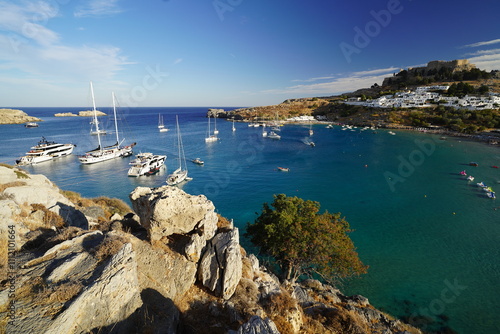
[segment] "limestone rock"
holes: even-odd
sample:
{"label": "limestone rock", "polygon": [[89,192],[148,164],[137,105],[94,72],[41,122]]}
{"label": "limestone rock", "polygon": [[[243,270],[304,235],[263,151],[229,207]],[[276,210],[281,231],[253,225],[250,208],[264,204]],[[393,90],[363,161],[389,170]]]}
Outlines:
{"label": "limestone rock", "polygon": [[[94,111],[92,110],[88,110],[86,111],[79,111],[79,112],[78,116],[85,117],[93,117],[94,115]],[[97,110],[96,113],[97,116],[106,116],[106,113],[105,113],[101,111]]]}
{"label": "limestone rock", "polygon": [[198,278],[202,283],[206,287],[225,299],[229,299],[233,294],[242,276],[242,257],[239,242],[239,230],[236,228],[227,232],[222,232],[218,234],[208,243],[207,248],[203,255],[198,268]]}
{"label": "limestone rock", "polygon": [[57,117],[74,117],[79,116],[71,112],[67,112],[65,113],[55,113],[54,116]]}
{"label": "limestone rock", "polygon": [[141,187],[136,188],[130,195],[134,211],[139,214],[141,224],[147,229],[151,241],[159,240],[173,234],[188,234],[196,232],[203,236],[205,240],[211,239],[215,233],[218,218],[215,212],[215,208],[212,202],[202,195],[196,196],[190,195],[176,187],[163,186],[159,188],[153,189]]}
{"label": "limestone rock", "polygon": [[195,282],[197,269],[196,263],[189,261],[182,255],[174,252],[170,253],[166,253],[160,249],[152,247],[150,243],[134,238],[130,238],[137,255],[138,271],[138,277],[139,283],[142,289],[148,288],[157,291],[165,297],[174,300],[181,297],[192,287]]}
{"label": "limestone rock", "polygon": [[138,308],[142,305],[139,286],[137,278],[137,264],[135,254],[130,243],[126,243],[117,254],[112,257],[100,276],[78,296],[64,312],[58,316],[45,333],[84,333],[96,328],[120,322],[128,317]]}
{"label": "limestone rock", "polygon": [[88,227],[87,221],[83,215],[75,209],[73,204],[63,195],[60,192],[59,188],[53,184],[50,180],[43,175],[32,174],[28,175],[16,168],[0,167],[0,184],[10,183],[15,181],[22,182],[19,185],[6,188],[3,192],[3,196],[8,198],[15,202],[19,206],[25,204],[41,204],[51,211],[61,216],[68,225],[84,228]]}
{"label": "limestone rock", "polygon": [[193,262],[198,262],[201,256],[202,251],[206,245],[206,240],[201,236],[197,234],[193,234],[195,235],[192,235],[190,240],[186,246],[184,252],[187,259]]}
{"label": "limestone rock", "polygon": [[280,334],[273,321],[268,318],[264,319],[258,316],[252,316],[249,321],[241,326],[238,330],[237,334]]}

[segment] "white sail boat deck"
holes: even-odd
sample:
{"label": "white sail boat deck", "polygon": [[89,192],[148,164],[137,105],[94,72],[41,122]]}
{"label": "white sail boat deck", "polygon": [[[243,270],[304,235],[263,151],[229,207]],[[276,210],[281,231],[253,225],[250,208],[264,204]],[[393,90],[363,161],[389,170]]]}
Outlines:
{"label": "white sail boat deck", "polygon": [[174,186],[186,181],[186,182],[192,180],[192,178],[188,177],[188,172],[184,152],[182,141],[179,124],[178,120],[178,116],[176,114],[177,137],[178,155],[179,163],[179,167],[171,174],[167,176],[166,183],[170,186]]}
{"label": "white sail boat deck", "polygon": [[215,130],[213,134],[211,133],[210,122],[210,116],[208,116],[208,131],[206,139],[205,137],[205,142],[215,142],[219,139],[218,138],[217,136],[218,130],[216,134]]}
{"label": "white sail boat deck", "polygon": [[133,153],[132,149],[135,143],[127,146],[120,146],[121,144],[119,137],[116,113],[116,105],[114,92],[112,95],[113,101],[114,123],[115,123],[116,143],[113,145],[103,147],[100,136],[99,127],[99,123],[97,120],[97,114],[94,95],[92,81],[90,84],[91,88],[91,92],[93,105],[94,117],[94,123],[96,127],[96,131],[98,139],[98,146],[96,149],[86,152],[85,154],[78,157],[79,161],[83,164],[91,164],[109,160],[115,158],[129,156]]}
{"label": "white sail boat deck", "polygon": [[164,126],[163,117],[160,113],[159,115],[159,121],[158,128],[160,132],[167,132],[168,130],[169,129]]}
{"label": "white sail boat deck", "polygon": [[146,175],[152,175],[158,172],[162,168],[167,157],[166,155],[156,155],[149,152],[137,154],[137,156],[130,164],[131,166],[128,171],[128,176],[135,177]]}

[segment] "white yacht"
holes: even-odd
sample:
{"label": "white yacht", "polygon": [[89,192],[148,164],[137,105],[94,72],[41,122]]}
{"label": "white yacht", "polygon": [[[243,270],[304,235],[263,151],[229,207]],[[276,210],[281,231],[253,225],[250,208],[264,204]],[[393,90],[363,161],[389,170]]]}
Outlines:
{"label": "white yacht", "polygon": [[83,164],[91,164],[109,160],[120,157],[124,157],[129,156],[133,154],[133,146],[135,146],[135,143],[127,146],[121,146],[118,129],[116,113],[116,105],[114,92],[112,95],[113,101],[113,107],[115,128],[116,138],[116,144],[104,147],[102,146],[97,118],[92,82],[91,83],[91,91],[93,104],[94,118],[94,123],[96,127],[96,131],[98,139],[98,146],[96,149],[86,152],[85,154],[78,157],[79,161]]}
{"label": "white yacht", "polygon": [[26,152],[26,155],[16,160],[16,165],[26,165],[35,164],[46,161],[52,160],[52,159],[69,155],[73,152],[73,150],[76,145],[72,144],[61,144],[51,141],[47,141],[43,136],[36,146],[32,146],[28,152]]}
{"label": "white yacht", "polygon": [[149,152],[137,154],[136,159],[129,163],[131,166],[128,171],[128,176],[135,177],[146,175],[152,175],[158,172],[164,165],[165,161],[167,157],[166,155],[156,155]]}

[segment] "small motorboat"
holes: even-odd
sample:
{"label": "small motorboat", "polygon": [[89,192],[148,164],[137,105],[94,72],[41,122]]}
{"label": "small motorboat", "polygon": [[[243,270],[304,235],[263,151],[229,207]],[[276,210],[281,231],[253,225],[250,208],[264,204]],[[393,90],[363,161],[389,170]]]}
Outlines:
{"label": "small motorboat", "polygon": [[39,127],[39,124],[35,122],[27,122],[25,125],[25,127],[30,128]]}
{"label": "small motorboat", "polygon": [[467,175],[466,170],[464,170],[460,172],[460,175],[465,176]]}
{"label": "small motorboat", "polygon": [[288,172],[290,171],[290,168],[280,167],[278,167],[278,169],[279,171]]}
{"label": "small motorboat", "polygon": [[479,182],[481,183],[477,183],[477,187],[478,186],[482,188],[488,187],[483,183],[485,182]]}
{"label": "small motorboat", "polygon": [[200,165],[204,165],[204,160],[203,162],[200,158],[196,158],[191,161],[194,163]]}
{"label": "small motorboat", "polygon": [[495,199],[496,197],[496,196],[495,192],[491,191],[487,193],[487,196],[492,199]]}
{"label": "small motorboat", "polygon": [[499,167],[495,165],[493,165],[492,168],[494,168],[498,169]]}
{"label": "small motorboat", "polygon": [[469,181],[474,181],[474,177],[470,175],[467,177],[468,182]]}
{"label": "small motorboat", "polygon": [[476,162],[471,162],[470,161],[469,166],[472,166],[477,167],[478,165],[478,163]]}

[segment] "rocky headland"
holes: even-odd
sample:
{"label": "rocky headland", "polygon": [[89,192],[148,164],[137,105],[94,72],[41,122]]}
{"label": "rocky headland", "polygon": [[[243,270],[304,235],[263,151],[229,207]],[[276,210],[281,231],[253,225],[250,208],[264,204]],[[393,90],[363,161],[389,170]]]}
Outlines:
{"label": "rocky headland", "polygon": [[192,196],[175,187],[136,188],[130,195],[133,210],[124,202],[103,197],[86,199],[73,192],[62,191],[43,175],[31,175],[20,169],[6,165],[0,165],[0,263],[1,267],[0,328],[9,333],[293,333],[420,333],[420,331],[372,307],[367,298],[360,296],[346,296],[334,287],[315,280],[307,280],[300,283],[281,282],[260,263],[258,259],[240,246],[238,229],[228,220],[218,215],[212,202],[202,195]]}
{"label": "rocky headland", "polygon": [[[57,113],[53,115],[56,117],[78,117],[76,116],[85,117],[92,117],[94,116],[94,112],[93,110],[89,110],[87,111],[79,111],[78,115],[71,112],[61,113]],[[103,112],[99,111],[96,111],[96,115],[99,116],[106,116],[107,114]]]}
{"label": "rocky headland", "polygon": [[37,122],[42,121],[41,119],[31,116],[30,116],[21,110],[13,109],[0,109],[0,124],[21,124],[29,122]]}

